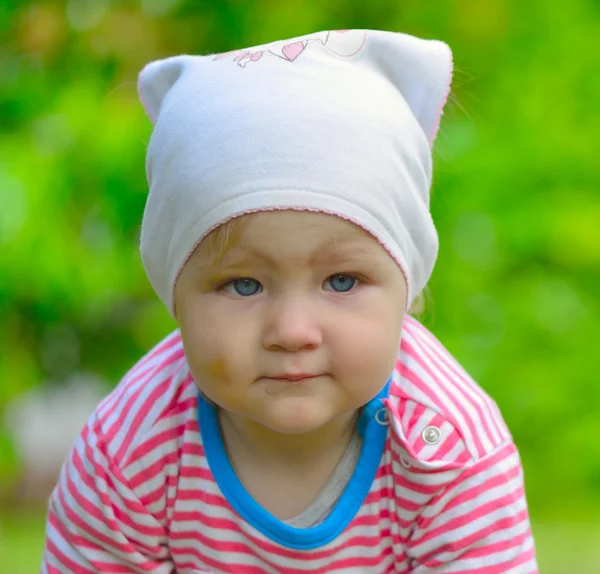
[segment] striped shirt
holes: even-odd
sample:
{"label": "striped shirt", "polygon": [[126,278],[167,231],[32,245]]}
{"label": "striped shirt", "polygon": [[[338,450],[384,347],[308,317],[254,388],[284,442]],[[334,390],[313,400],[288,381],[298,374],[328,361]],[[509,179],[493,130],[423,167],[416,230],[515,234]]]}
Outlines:
{"label": "striped shirt", "polygon": [[521,574],[538,572],[525,497],[522,468],[517,450],[496,405],[431,334],[413,318],[406,317],[396,366],[386,388],[364,408],[358,425],[364,443],[354,472],[330,514],[318,526],[302,529],[285,524],[266,512],[244,491],[225,455],[213,406],[202,400],[187,365],[179,332],[173,333],[140,360],[90,417],[67,458],[50,501],[42,573],[212,573],[277,574],[369,572],[376,573],[448,573]]}

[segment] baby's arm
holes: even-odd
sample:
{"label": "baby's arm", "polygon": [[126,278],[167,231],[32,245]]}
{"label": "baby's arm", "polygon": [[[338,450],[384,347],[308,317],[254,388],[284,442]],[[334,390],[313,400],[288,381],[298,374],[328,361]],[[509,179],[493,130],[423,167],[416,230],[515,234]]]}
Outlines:
{"label": "baby's arm", "polygon": [[86,425],[63,466],[59,481],[51,496],[47,522],[46,539],[41,570],[42,574],[134,573],[149,572],[160,574],[170,574],[175,571],[167,549],[165,528],[142,504],[109,453],[99,422],[94,415]]}
{"label": "baby's arm", "polygon": [[534,574],[538,572],[524,491],[523,476],[519,455],[512,441],[508,441],[469,467],[444,489],[442,493],[431,500],[418,519],[408,545],[408,552],[411,558],[412,574],[440,574],[445,573],[468,574]]}

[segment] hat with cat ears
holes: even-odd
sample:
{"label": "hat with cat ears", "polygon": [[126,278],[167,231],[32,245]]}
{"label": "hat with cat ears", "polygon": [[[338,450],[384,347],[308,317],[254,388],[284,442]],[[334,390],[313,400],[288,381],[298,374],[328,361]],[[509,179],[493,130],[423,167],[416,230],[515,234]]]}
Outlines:
{"label": "hat with cat ears", "polygon": [[323,211],[352,221],[374,235],[400,265],[408,284],[408,305],[427,283],[437,256],[437,234],[429,213],[429,194],[431,182],[431,150],[450,88],[452,73],[452,54],[445,42],[424,40],[406,34],[367,30],[326,31],[218,55],[198,56],[182,55],[151,62],[140,72],[138,86],[140,98],[151,121],[155,124],[147,155],[147,172],[150,189],[142,226],[141,249],[143,262],[154,289],[173,314],[174,283],[195,246],[212,230],[228,220],[249,212],[285,209]]}
{"label": "hat with cat ears", "polygon": [[[380,66],[385,67],[432,144],[438,130],[439,124],[450,89],[453,69],[452,53],[448,45],[438,40],[425,40],[401,33],[360,30],[338,30],[318,33],[246,49],[236,50],[212,56],[214,60],[231,58],[240,68],[259,60],[267,53],[292,62],[313,42],[322,43],[324,48],[336,55],[347,58],[355,56],[363,49],[368,39],[370,44],[378,44],[380,48],[377,59]],[[140,99],[150,120],[155,123],[163,99],[185,68],[190,56],[183,55],[150,62],[139,75],[138,88]],[[393,50],[385,43],[393,41]]]}

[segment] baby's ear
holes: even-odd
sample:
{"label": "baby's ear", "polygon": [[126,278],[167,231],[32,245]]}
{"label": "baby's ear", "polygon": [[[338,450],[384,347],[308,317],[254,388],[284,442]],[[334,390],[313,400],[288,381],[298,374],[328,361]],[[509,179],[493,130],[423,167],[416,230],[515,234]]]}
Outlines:
{"label": "baby's ear", "polygon": [[191,57],[183,55],[159,60],[150,63],[143,68],[138,77],[138,94],[143,106],[152,123],[156,122],[162,102],[165,97],[180,77]]}
{"label": "baby's ear", "polygon": [[371,40],[378,44],[376,57],[382,69],[400,91],[423,130],[432,146],[438,130],[440,121],[450,90],[453,69],[452,52],[448,45],[441,41],[424,40],[400,33],[387,32],[380,35],[372,35]]}

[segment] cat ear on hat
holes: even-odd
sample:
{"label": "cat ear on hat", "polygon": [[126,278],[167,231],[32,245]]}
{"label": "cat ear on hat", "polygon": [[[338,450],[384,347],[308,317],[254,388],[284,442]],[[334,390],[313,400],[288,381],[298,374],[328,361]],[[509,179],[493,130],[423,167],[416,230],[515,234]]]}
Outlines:
{"label": "cat ear on hat", "polygon": [[137,87],[140,100],[152,123],[156,122],[163,99],[182,75],[191,56],[176,56],[152,62],[145,66],[139,74]]}
{"label": "cat ear on hat", "polygon": [[448,45],[443,42],[435,40],[425,40],[401,33],[385,32],[380,35],[371,35],[370,41],[374,44],[372,54],[383,72],[401,92],[428,139],[431,147],[438,132],[441,117],[450,91],[453,68],[452,52]]}
{"label": "cat ear on hat", "polygon": [[[389,78],[403,96],[427,137],[431,146],[438,131],[440,121],[450,90],[453,68],[452,53],[448,45],[443,42],[435,40],[425,40],[401,33],[367,31],[368,39],[366,49],[371,60],[370,64],[379,67],[381,72]],[[193,56],[182,55],[151,62],[140,73],[138,81],[138,91],[140,99],[151,121],[155,122],[164,98],[183,73]]]}

